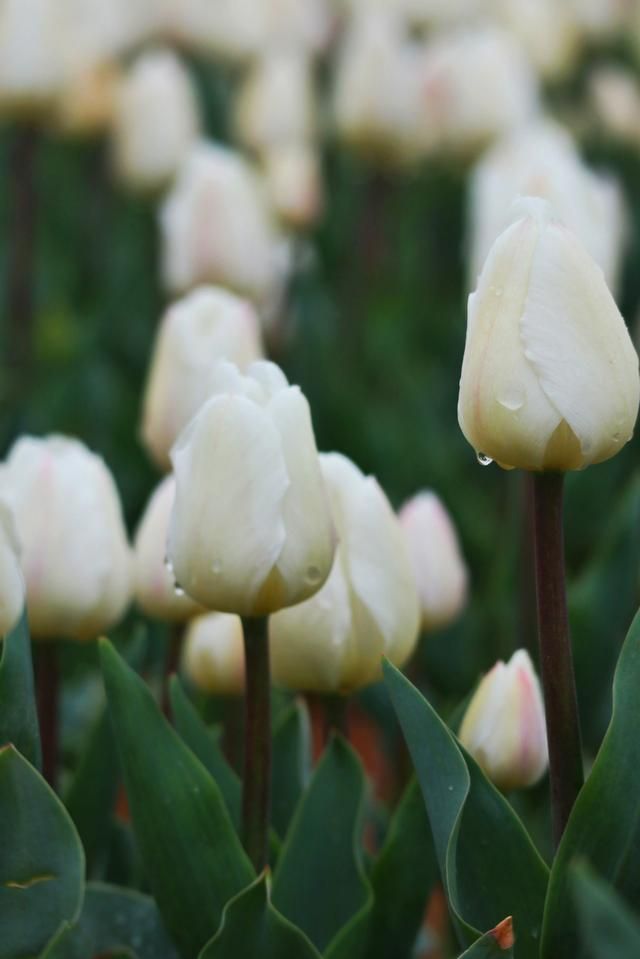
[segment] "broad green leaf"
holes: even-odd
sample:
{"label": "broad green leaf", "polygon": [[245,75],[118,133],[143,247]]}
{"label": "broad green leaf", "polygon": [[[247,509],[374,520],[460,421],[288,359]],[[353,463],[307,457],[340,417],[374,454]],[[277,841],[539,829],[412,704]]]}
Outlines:
{"label": "broad green leaf", "polygon": [[99,883],[88,883],[82,910],[78,923],[59,934],[43,955],[41,959],[87,959],[94,956],[110,955],[116,951],[130,950],[140,959],[177,959],[177,954],[162,924],[161,918],[153,899],[136,891]]}
{"label": "broad green leaf", "polygon": [[633,621],[621,652],[614,679],[613,710],[610,724],[589,776],[578,797],[569,819],[552,867],[543,925],[542,956],[551,959],[564,954],[577,955],[577,936],[576,919],[570,881],[570,863],[577,857],[587,860],[598,874],[624,893],[629,889],[635,890],[637,881],[636,871],[640,866],[640,740],[638,734],[638,690],[640,686],[640,613]]}
{"label": "broad green leaf", "polygon": [[285,836],[301,795],[309,782],[311,771],[311,734],[306,706],[302,700],[298,700],[287,708],[274,725],[273,746],[272,822],[279,836]]}
{"label": "broad green leaf", "polygon": [[87,741],[65,797],[65,804],[78,831],[87,858],[87,872],[91,875],[97,858],[109,836],[111,816],[117,793],[120,774],[117,750],[106,705],[100,712],[88,736]]}
{"label": "broad green leaf", "polygon": [[513,955],[513,940],[511,918],[507,918],[494,929],[480,937],[474,944],[461,955],[458,959],[510,959]]}
{"label": "broad green leaf", "polygon": [[365,779],[359,759],[342,738],[335,737],[323,754],[307,790],[301,799],[288,832],[274,875],[273,902],[277,909],[304,932],[322,953],[356,915],[370,904],[370,887],[364,875],[360,859],[361,837],[360,833],[365,791]]}
{"label": "broad green leaf", "polygon": [[430,828],[424,802],[417,782],[414,778],[408,786],[393,816],[384,845],[370,873],[374,896],[366,955],[367,959],[386,959],[390,956],[400,959],[410,956],[424,918],[429,893],[438,878],[438,867]]}
{"label": "broad green leaf", "polygon": [[35,696],[31,644],[28,627],[26,608],[16,625],[1,644],[2,654],[0,661],[0,746],[10,743],[33,765],[39,769],[41,765],[41,749]]}
{"label": "broad green leaf", "polygon": [[25,959],[38,955],[65,921],[74,922],[80,912],[84,890],[84,856],[78,836],[71,820],[59,799],[37,771],[10,745],[0,749],[0,954],[3,959]]}
{"label": "broad green leaf", "polygon": [[598,878],[594,873],[583,865],[577,866],[573,865],[570,870],[572,887],[578,915],[582,953],[588,959],[634,959],[640,955],[640,918],[632,913],[626,904],[607,883]]}
{"label": "broad green leaf", "polygon": [[263,874],[252,885],[237,896],[226,906],[219,931],[203,950],[198,959],[239,959],[243,957],[259,957],[263,959],[320,959],[320,955],[303,932],[281,915],[270,902],[267,875]]}
{"label": "broad green leaf", "polygon": [[218,787],[207,771],[162,715],[146,685],[123,661],[107,640],[100,640],[103,673],[137,841],[153,893],[167,928],[184,959],[193,959],[217,929],[226,903],[256,877],[237,836]]}
{"label": "broad green leaf", "polygon": [[240,779],[227,761],[214,734],[205,723],[187,696],[178,677],[174,675],[170,682],[171,706],[175,728],[189,748],[211,774],[219,788],[236,829],[240,828],[241,819],[242,785]]}
{"label": "broad green leaf", "polygon": [[538,959],[540,930],[548,872],[518,817],[501,793],[493,786],[420,693],[394,666],[385,661],[385,678],[410,750],[429,816],[442,877],[450,907],[464,945],[470,945],[481,935],[481,931],[495,927],[506,916],[513,916],[516,940],[515,959]]}

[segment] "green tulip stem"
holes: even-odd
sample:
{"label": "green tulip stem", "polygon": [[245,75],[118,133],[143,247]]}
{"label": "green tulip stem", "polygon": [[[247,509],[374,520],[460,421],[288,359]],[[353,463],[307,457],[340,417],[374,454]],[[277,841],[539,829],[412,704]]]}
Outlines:
{"label": "green tulip stem", "polygon": [[325,745],[327,744],[332,734],[339,733],[347,740],[349,735],[348,712],[348,697],[338,694],[324,696],[324,724],[325,722],[324,735]]}
{"label": "green tulip stem", "polygon": [[164,714],[167,719],[171,720],[170,679],[179,669],[184,627],[184,623],[173,623],[168,627],[167,647],[162,680],[162,709]]}
{"label": "green tulip stem", "polygon": [[245,849],[257,872],[261,872],[268,863],[268,837],[270,820],[272,747],[271,734],[270,672],[267,617],[250,618],[243,618],[245,661],[245,745],[243,791],[243,836]]}
{"label": "green tulip stem", "polygon": [[42,754],[42,774],[51,787],[55,789],[57,776],[59,718],[59,668],[57,644],[52,640],[40,642],[36,648],[36,694]]}
{"label": "green tulip stem", "polygon": [[539,641],[542,683],[544,693],[549,759],[553,837],[557,847],[576,799],[584,780],[580,729],[566,596],[563,525],[563,473],[538,473],[533,476],[534,497],[535,556]]}
{"label": "green tulip stem", "polygon": [[35,177],[39,135],[35,126],[24,124],[16,127],[9,157],[11,182],[10,191],[12,197],[9,234],[11,238],[8,254],[6,296],[7,317],[11,332],[8,341],[8,359],[16,384],[24,385],[30,375],[33,356],[34,288],[34,278],[33,274],[36,238],[37,202]]}

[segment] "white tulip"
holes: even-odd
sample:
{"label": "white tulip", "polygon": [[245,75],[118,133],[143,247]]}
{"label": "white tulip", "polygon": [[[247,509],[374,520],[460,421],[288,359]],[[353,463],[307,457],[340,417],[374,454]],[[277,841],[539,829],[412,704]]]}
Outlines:
{"label": "white tulip", "polygon": [[134,542],[134,586],[135,598],[140,608],[150,617],[167,622],[182,622],[202,611],[198,605],[176,588],[173,574],[166,560],[169,523],[175,499],[175,478],[171,474],[163,479],[151,496],[137,530]]}
{"label": "white tulip", "polygon": [[582,160],[568,132],[560,126],[549,121],[541,121],[528,126],[501,141],[484,155],[475,168],[470,181],[471,275],[475,281],[494,241],[508,223],[514,199],[522,195],[539,196],[549,201],[556,215],[581,241],[603,270],[608,284],[615,289],[622,256],[625,231],[624,203],[621,191],[616,182],[589,169]]}
{"label": "white tulip", "polygon": [[46,438],[21,437],[12,447],[0,475],[0,488],[14,512],[20,545],[22,567],[26,583],[29,624],[34,638],[90,639],[117,623],[127,609],[131,592],[131,557],[117,491],[111,475],[101,458],[91,452],[80,441],[53,434]]}
{"label": "white tulip", "polygon": [[422,629],[435,630],[448,624],[458,616],[465,604],[467,596],[468,573],[461,552],[455,528],[449,515],[438,496],[430,491],[422,491],[405,503],[399,513],[399,520],[405,535],[420,600],[422,617]]}
{"label": "white tulip", "polygon": [[308,142],[313,138],[316,125],[316,110],[310,57],[295,51],[277,52],[270,51],[254,62],[248,71],[238,92],[235,114],[237,139],[245,146],[258,151],[270,148]]}
{"label": "white tulip", "polygon": [[607,134],[638,149],[640,145],[640,84],[637,77],[633,71],[619,66],[610,65],[597,67],[593,70],[589,78],[590,101],[597,119]]}
{"label": "white tulip", "polygon": [[516,220],[494,243],[479,279],[477,291],[469,298],[467,333],[460,385],[458,416],[463,434],[479,454],[504,466],[533,470],[572,470],[605,460],[616,454],[633,434],[640,392],[638,358],[625,325],[598,266],[568,229],[552,218],[550,206],[544,200],[528,198],[516,205]]}
{"label": "white tulip", "polygon": [[123,180],[135,188],[155,190],[161,187],[171,180],[195,143],[199,133],[199,120],[197,100],[187,69],[176,55],[168,50],[156,50],[141,55],[132,65],[123,80],[117,96],[114,120],[114,147],[116,168]]}
{"label": "white tulip", "polygon": [[60,87],[64,76],[64,59],[63,32],[60,14],[59,0],[0,0],[0,109],[2,113],[29,112],[47,107]]}
{"label": "white tulip", "polygon": [[459,733],[460,741],[497,787],[505,791],[534,785],[546,771],[548,763],[545,716],[540,686],[528,653],[519,649],[506,664],[500,660],[482,680],[468,706]]}
{"label": "white tulip", "polygon": [[20,564],[20,549],[14,516],[7,502],[0,500],[0,637],[6,636],[16,624],[23,611],[25,600],[25,585]]}
{"label": "white tulip", "polygon": [[189,595],[208,609],[248,616],[265,615],[305,599],[319,589],[330,571],[335,548],[333,527],[317,455],[308,404],[298,387],[290,387],[279,367],[264,361],[253,364],[243,377],[234,365],[222,361],[215,367],[219,385],[179,438],[171,453],[177,485],[176,500],[170,528],[169,555],[177,582]]}
{"label": "white tulip", "polygon": [[274,208],[283,222],[294,228],[302,228],[308,226],[319,217],[322,207],[322,183],[317,152],[312,147],[295,145],[270,149],[263,158],[265,179]]}
{"label": "white tulip", "polygon": [[263,355],[259,321],[252,304],[218,287],[201,287],[173,304],[165,314],[157,332],[144,399],[142,433],[145,445],[155,462],[164,470],[170,469],[170,450],[183,429],[210,395],[215,383],[215,367],[218,360],[226,359],[234,363],[242,370]]}
{"label": "white tulip", "polygon": [[238,615],[223,613],[211,613],[193,618],[187,629],[185,637],[182,664],[185,674],[196,687],[207,693],[219,695],[241,695],[244,691],[244,679],[245,665],[242,622]]}
{"label": "white tulip", "polygon": [[222,146],[202,142],[194,148],[183,163],[176,182],[162,208],[161,221],[163,240],[163,271],[165,283],[171,291],[181,293],[200,283],[214,283],[229,287],[263,304],[276,296],[283,279],[281,238],[262,182],[254,169],[240,154]]}
{"label": "white tulip", "polygon": [[559,4],[551,0],[493,0],[493,11],[496,17],[521,43],[539,74],[546,79],[556,80],[565,76],[574,68],[582,50],[582,31],[570,3]]}
{"label": "white tulip", "polygon": [[402,666],[413,652],[419,633],[419,608],[417,592],[402,530],[385,495],[373,477],[365,477],[351,461],[339,454],[321,455],[322,468],[330,497],[339,541],[333,568],[327,582],[317,594],[305,602],[276,614],[269,622],[274,681],[290,688],[329,693],[345,693],[376,681],[381,677],[382,656],[386,655],[395,665]]}

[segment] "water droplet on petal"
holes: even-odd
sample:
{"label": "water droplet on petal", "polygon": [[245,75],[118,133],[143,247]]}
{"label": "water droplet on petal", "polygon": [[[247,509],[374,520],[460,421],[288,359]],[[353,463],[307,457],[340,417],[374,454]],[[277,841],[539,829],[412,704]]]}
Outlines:
{"label": "water droplet on petal", "polygon": [[496,297],[501,297],[503,292],[502,288],[501,287],[497,287],[494,289],[494,293]]}
{"label": "water droplet on petal", "polygon": [[322,574],[319,568],[312,565],[307,568],[306,573],[306,580],[309,585],[314,585],[320,582]]}
{"label": "water droplet on petal", "polygon": [[219,576],[222,571],[222,562],[219,560],[215,560],[211,566],[211,571],[214,575]]}
{"label": "water droplet on petal", "polygon": [[518,387],[505,390],[502,395],[498,397],[498,403],[505,408],[514,412],[522,408],[524,401],[524,394]]}
{"label": "water droplet on petal", "polygon": [[185,590],[181,587],[179,583],[175,582],[174,589],[175,595],[178,597],[183,597],[186,595]]}
{"label": "water droplet on petal", "polygon": [[477,457],[478,463],[483,466],[488,466],[493,462],[492,458],[481,452],[477,452]]}

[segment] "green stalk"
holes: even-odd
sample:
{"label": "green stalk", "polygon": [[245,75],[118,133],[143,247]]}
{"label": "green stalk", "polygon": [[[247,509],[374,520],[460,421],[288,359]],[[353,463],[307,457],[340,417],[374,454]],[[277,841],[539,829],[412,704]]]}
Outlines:
{"label": "green stalk", "polygon": [[243,838],[246,851],[259,874],[268,863],[268,837],[270,820],[272,748],[271,734],[270,672],[267,617],[243,618],[245,661],[245,746],[243,792]]}

